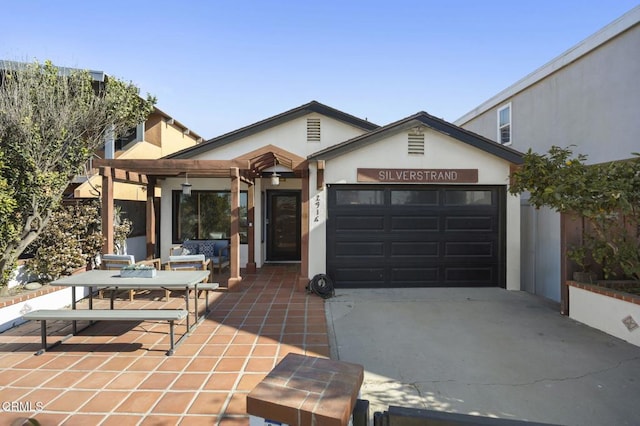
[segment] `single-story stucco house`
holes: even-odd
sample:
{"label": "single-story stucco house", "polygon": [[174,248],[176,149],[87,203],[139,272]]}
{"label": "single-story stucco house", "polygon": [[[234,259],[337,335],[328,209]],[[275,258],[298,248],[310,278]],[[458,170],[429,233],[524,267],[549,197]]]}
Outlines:
{"label": "single-story stucco house", "polygon": [[[102,160],[94,162],[103,177],[103,219],[106,238],[105,253],[114,247],[109,235],[113,182],[124,181],[147,184],[147,254],[167,260],[170,248],[188,240],[228,239],[231,243],[229,290],[242,280],[241,268],[249,273],[269,262],[300,262],[300,290],[317,274],[327,274],[337,288],[421,287],[444,286],[462,287],[493,286],[520,291],[520,198],[507,193],[512,168],[522,163],[522,153],[421,111],[382,127],[314,101],[156,160]],[[161,188],[161,203],[154,203],[155,188]]]}

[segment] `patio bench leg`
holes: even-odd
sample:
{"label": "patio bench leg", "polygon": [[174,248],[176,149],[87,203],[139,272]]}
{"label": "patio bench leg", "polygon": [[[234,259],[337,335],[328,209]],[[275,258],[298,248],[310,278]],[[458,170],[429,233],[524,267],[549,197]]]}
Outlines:
{"label": "patio bench leg", "polygon": [[41,349],[36,352],[35,355],[42,355],[45,351],[46,353],[47,345],[46,324],[46,320],[41,320],[41,342],[42,346]]}
{"label": "patio bench leg", "polygon": [[170,350],[165,354],[168,356],[169,356],[173,355],[174,351],[174,322],[172,319],[170,322],[169,320],[170,330]]}
{"label": "patio bench leg", "polygon": [[44,320],[39,320],[41,324],[41,349],[37,351],[34,355],[38,356],[43,354],[48,350],[52,349],[63,343],[67,340],[95,323],[95,321],[90,321],[88,325],[80,330],[77,330],[77,321],[75,320],[72,321],[73,327],[73,332],[65,336],[60,340],[54,343],[49,346],[47,342],[46,320],[42,319]]}

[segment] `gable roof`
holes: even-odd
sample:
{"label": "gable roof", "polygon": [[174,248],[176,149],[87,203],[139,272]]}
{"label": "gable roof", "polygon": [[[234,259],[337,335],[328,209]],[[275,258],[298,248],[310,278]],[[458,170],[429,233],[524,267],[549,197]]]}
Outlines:
{"label": "gable roof", "polygon": [[417,126],[424,126],[449,136],[455,139],[510,162],[516,164],[523,164],[523,154],[516,150],[498,143],[422,111],[415,114],[362,135],[333,146],[310,155],[307,159],[314,160],[327,160],[374,143],[391,135],[411,129]]}
{"label": "gable roof", "polygon": [[164,158],[191,158],[197,155],[263,131],[284,123],[309,114],[313,112],[318,113],[368,131],[378,128],[379,126],[366,120],[364,120],[315,101],[311,102],[290,110],[236,130],[211,139],[198,145],[177,152]]}
{"label": "gable roof", "polygon": [[165,112],[154,106],[153,112],[157,114],[167,123],[173,125],[185,134],[189,134],[200,143],[203,138],[198,134],[184,124],[180,122]]}
{"label": "gable roof", "polygon": [[499,105],[554,73],[578,60],[621,34],[634,27],[640,23],[640,6],[637,6],[592,35],[555,58],[497,94],[453,122],[457,125],[463,125],[487,111]]}

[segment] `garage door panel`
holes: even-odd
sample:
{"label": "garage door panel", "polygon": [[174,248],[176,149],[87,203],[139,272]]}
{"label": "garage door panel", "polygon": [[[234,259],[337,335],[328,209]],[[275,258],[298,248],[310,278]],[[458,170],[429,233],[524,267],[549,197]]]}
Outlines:
{"label": "garage door panel", "polygon": [[490,232],[495,230],[495,222],[493,217],[489,216],[469,216],[465,217],[445,217],[445,231],[463,231],[468,232],[479,231]]}
{"label": "garage door panel", "polygon": [[493,257],[495,254],[494,242],[474,242],[466,241],[464,242],[447,242],[444,244],[445,248],[445,255],[451,257],[464,257],[468,258],[483,257]]}
{"label": "garage door panel", "polygon": [[467,267],[447,267],[444,269],[446,282],[449,283],[457,282],[462,283],[476,284],[483,283],[492,283],[494,279],[494,268],[490,267],[474,267],[471,266]]}
{"label": "garage door panel", "polygon": [[[332,278],[336,287],[376,288],[383,287],[466,287],[505,286],[504,245],[504,209],[506,190],[504,186],[450,187],[432,185],[330,185],[328,193],[327,251],[327,272]],[[336,203],[336,187],[340,187],[347,200],[359,200],[359,204]]]}
{"label": "garage door panel", "polygon": [[423,285],[437,283],[440,277],[439,268],[435,266],[431,267],[413,268],[392,267],[391,271],[391,278],[394,283],[404,282],[405,283],[420,283]]}
{"label": "garage door panel", "polygon": [[436,257],[440,255],[439,244],[436,242],[416,241],[418,242],[391,242],[391,257],[408,257],[406,256],[415,257]]}
{"label": "garage door panel", "polygon": [[364,266],[362,267],[338,267],[334,272],[332,278],[334,280],[345,284],[350,283],[352,284],[360,282],[375,283],[378,285],[383,285],[385,281],[385,272],[384,268],[372,268]]}
{"label": "garage door panel", "polygon": [[336,219],[336,232],[347,230],[351,232],[356,231],[384,231],[384,216],[342,216]]}
{"label": "garage door panel", "polygon": [[378,257],[383,258],[384,254],[384,243],[379,241],[373,242],[355,242],[336,242],[335,249],[336,256],[342,258],[365,257]]}
{"label": "garage door panel", "polygon": [[427,216],[423,217],[415,216],[391,216],[391,230],[431,231],[438,231],[440,226],[440,222],[438,217],[431,217]]}

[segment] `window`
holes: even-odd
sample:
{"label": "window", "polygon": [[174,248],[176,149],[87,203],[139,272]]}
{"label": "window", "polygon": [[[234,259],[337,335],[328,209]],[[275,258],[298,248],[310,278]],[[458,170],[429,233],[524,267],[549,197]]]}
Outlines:
{"label": "window", "polygon": [[438,190],[391,190],[391,205],[438,205]]}
{"label": "window", "polygon": [[[173,243],[179,243],[189,239],[228,239],[231,235],[231,193],[227,191],[193,191],[190,196],[183,195],[181,191],[173,191],[172,195],[173,207]],[[247,220],[247,213],[248,197],[246,191],[241,191],[240,196],[240,243],[246,244],[248,231]]]}
{"label": "window", "polygon": [[127,145],[132,142],[136,140],[137,135],[136,134],[135,128],[130,128],[124,135],[120,137],[115,140],[115,149],[116,151],[120,151],[124,150]]}
{"label": "window", "polygon": [[345,190],[336,190],[336,205],[380,205],[384,204],[384,190]]}
{"label": "window", "polygon": [[511,117],[511,103],[510,103],[498,109],[498,133],[497,138],[498,142],[502,144],[507,145],[511,144],[512,140]]}
{"label": "window", "polygon": [[144,133],[145,125],[146,124],[142,123],[129,129],[120,137],[115,140],[115,150],[119,151],[127,149],[130,143],[144,140]]}
{"label": "window", "polygon": [[445,193],[445,205],[453,205],[457,206],[470,205],[493,205],[492,191],[488,190],[450,190]]}
{"label": "window", "polygon": [[146,201],[114,200],[114,206],[121,208],[121,217],[128,219],[132,222],[132,231],[129,237],[137,237],[146,235]]}
{"label": "window", "polygon": [[307,118],[307,142],[321,142],[321,127],[319,118]]}

